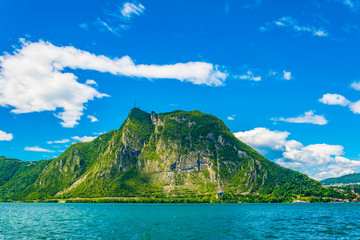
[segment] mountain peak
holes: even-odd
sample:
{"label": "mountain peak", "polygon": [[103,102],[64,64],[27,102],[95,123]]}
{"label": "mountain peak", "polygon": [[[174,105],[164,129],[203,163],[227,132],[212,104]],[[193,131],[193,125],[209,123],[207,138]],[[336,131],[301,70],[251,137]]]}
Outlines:
{"label": "mountain peak", "polygon": [[[193,111],[183,111],[179,110],[167,113],[148,113],[135,107],[130,112],[126,120],[119,129],[105,134],[91,142],[73,145],[58,158],[48,161],[40,161],[33,165],[16,163],[18,167],[13,167],[11,162],[6,162],[6,169],[13,168],[17,171],[26,171],[23,176],[30,178],[21,190],[17,189],[19,177],[14,178],[11,186],[0,186],[0,199],[74,198],[79,197],[91,198],[104,197],[141,197],[148,196],[161,199],[184,198],[194,199],[199,198],[207,202],[218,196],[219,191],[236,201],[242,201],[244,195],[249,194],[256,196],[264,195],[289,201],[298,194],[302,194],[305,188],[309,194],[314,195],[325,191],[318,182],[309,178],[305,175],[282,167],[268,160],[234,136],[226,125],[217,117],[197,110]],[[292,195],[285,196],[286,192]],[[8,182],[7,177],[3,182]],[[0,177],[2,172],[0,167]]]}
{"label": "mountain peak", "polygon": [[137,107],[133,107],[129,113],[128,115],[131,116],[135,116],[139,114],[148,114],[148,113],[144,111]]}

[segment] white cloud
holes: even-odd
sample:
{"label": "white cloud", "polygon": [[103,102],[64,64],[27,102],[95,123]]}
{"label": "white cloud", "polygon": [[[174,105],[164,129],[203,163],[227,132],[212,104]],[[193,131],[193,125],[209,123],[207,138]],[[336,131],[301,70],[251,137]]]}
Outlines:
{"label": "white cloud", "polygon": [[0,130],[0,141],[11,141],[13,138],[13,134],[9,133],[7,133],[3,131]]}
{"label": "white cloud", "polygon": [[89,142],[93,141],[96,137],[86,136],[81,137],[77,136],[75,136],[71,138],[73,139],[80,142]]}
{"label": "white cloud", "polygon": [[242,67],[245,74],[239,75],[232,75],[233,78],[236,79],[248,80],[257,82],[266,79],[286,80],[292,80],[293,78],[292,73],[289,71],[283,70],[282,72],[280,71],[275,71],[271,69],[264,71],[260,69],[253,69],[249,68],[246,64]]}
{"label": "white cloud", "polygon": [[289,16],[284,16],[270,23],[266,23],[265,26],[262,26],[258,29],[261,31],[265,31],[269,30],[275,26],[277,27],[286,28],[293,31],[298,32],[308,32],[312,34],[313,36],[322,37],[328,36],[328,32],[324,29],[318,28],[311,26],[307,26],[299,25],[297,20]]}
{"label": "white cloud", "polygon": [[313,33],[313,35],[321,37],[323,36],[327,36],[329,34],[324,30],[314,30]]}
{"label": "white cloud", "polygon": [[295,140],[289,140],[285,142],[285,149],[286,151],[290,151],[295,149],[299,149],[303,147],[303,144]]}
{"label": "white cloud", "polygon": [[337,155],[339,156],[344,154],[343,149],[344,149],[343,146],[337,145],[319,144],[311,144],[313,145],[309,145],[303,148],[305,150],[309,150],[314,152],[318,154],[333,155]]}
{"label": "white cloud", "polygon": [[278,131],[271,131],[268,129],[259,127],[249,131],[239,132],[234,133],[234,134],[237,138],[255,148],[268,148],[274,150],[280,150],[284,149],[286,141],[286,139],[290,133],[285,131],[284,132]]}
{"label": "white cloud", "polygon": [[93,80],[89,79],[87,79],[85,83],[85,84],[90,85],[96,85],[97,87],[97,83]]}
{"label": "white cloud", "polygon": [[337,105],[346,106],[350,104],[351,102],[341,95],[337,94],[331,94],[327,93],[329,94],[324,94],[323,96],[319,101],[325,104],[332,105]]}
{"label": "white cloud", "polygon": [[352,103],[350,105],[350,109],[353,113],[360,114],[360,101],[356,101],[358,102]]}
{"label": "white cloud", "polygon": [[292,74],[291,76],[292,73],[291,72],[287,72],[285,69],[283,72],[283,79],[287,80],[291,80],[292,78]]}
{"label": "white cloud", "polygon": [[128,18],[130,18],[134,16],[135,15],[140,15],[144,13],[145,8],[142,4],[138,3],[131,3],[128,2],[124,3],[120,11],[123,17]]}
{"label": "white cloud", "polygon": [[356,90],[360,91],[360,82],[353,82],[351,85],[352,88]]}
{"label": "white cloud", "polygon": [[34,146],[36,147],[25,147],[24,150],[26,151],[41,152],[54,152],[54,151],[38,147],[39,146]]}
{"label": "white cloud", "polygon": [[47,140],[47,144],[61,144],[66,143],[70,141],[69,139],[62,139],[62,140],[48,141]]}
{"label": "white cloud", "polygon": [[248,72],[244,75],[242,75],[238,76],[238,78],[246,80],[257,81],[261,81],[261,76],[255,76],[253,72],[251,71],[246,71]]}
{"label": "white cloud", "polygon": [[319,180],[331,177],[336,177],[355,172],[353,171],[360,167],[360,161],[351,160],[344,157],[343,146],[338,145],[318,144],[313,144],[305,146],[301,143],[295,140],[288,140],[289,132],[271,131],[265,128],[256,128],[250,131],[235,133],[237,138],[253,147],[258,149],[278,152],[282,152],[282,156],[274,159],[277,163],[284,167],[290,168],[307,174],[311,177]]}
{"label": "white cloud", "polygon": [[297,170],[301,171],[318,180],[331,177],[338,177],[348,173],[353,173],[356,168],[360,167],[360,161],[350,160],[342,156],[343,154],[343,147],[338,145],[314,144],[298,149],[294,149],[287,151],[283,153],[283,158],[277,160],[277,163],[285,167],[288,167]]}
{"label": "white cloud", "polygon": [[231,121],[235,119],[236,115],[237,114],[233,114],[233,115],[226,117],[228,118],[226,119]]}
{"label": "white cloud", "polygon": [[280,121],[294,123],[309,123],[319,125],[324,125],[328,123],[324,116],[320,115],[315,115],[313,110],[309,111],[304,113],[306,114],[297,117],[291,118],[282,118],[284,117],[276,118],[272,118],[273,121]]}
{"label": "white cloud", "polygon": [[86,117],[89,118],[91,122],[97,122],[98,120],[95,116],[89,115]]}
{"label": "white cloud", "polygon": [[351,111],[356,114],[360,114],[360,100],[356,102],[351,102],[341,95],[337,94],[324,94],[323,96],[319,101],[325,104],[332,105],[348,106]]}
{"label": "white cloud", "polygon": [[93,23],[98,26],[101,31],[108,31],[115,35],[115,36],[120,37],[121,35],[121,31],[130,29],[131,25],[130,24],[131,19],[135,16],[138,16],[143,14],[145,10],[145,8],[142,4],[135,2],[129,3],[131,2],[126,2],[122,5],[116,7],[118,8],[114,11],[110,10],[105,10],[105,15],[106,13],[107,17],[105,21],[99,18]]}
{"label": "white cloud", "polygon": [[[355,171],[353,169],[358,166],[357,162],[355,161],[347,160],[350,161],[348,164],[341,164],[331,165],[327,167],[319,168],[319,173],[318,173],[313,177],[316,179],[322,180],[328,178],[338,177],[346,175],[355,173]],[[337,159],[340,157],[334,157]]]}
{"label": "white cloud", "polygon": [[13,54],[6,53],[0,57],[0,107],[13,106],[12,112],[17,114],[34,112],[64,110],[54,115],[61,119],[63,127],[74,127],[83,114],[85,103],[96,98],[108,97],[108,95],[99,92],[89,85],[79,83],[76,76],[72,73],[66,71],[67,68],[71,69],[94,70],[101,72],[108,72],[115,75],[153,79],[157,78],[164,79],[172,79],[211,86],[218,86],[222,85],[228,75],[218,70],[218,66],[204,62],[198,62],[178,63],[170,65],[135,65],[131,58],[127,56],[113,59],[100,55],[100,56],[68,46],[66,47],[58,47],[48,42],[41,41],[33,43],[23,41],[21,48],[16,50]]}

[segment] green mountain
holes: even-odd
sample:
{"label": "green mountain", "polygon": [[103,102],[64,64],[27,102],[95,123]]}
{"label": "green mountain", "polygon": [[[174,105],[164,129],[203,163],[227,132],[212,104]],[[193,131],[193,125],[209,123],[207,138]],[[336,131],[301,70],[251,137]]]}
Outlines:
{"label": "green mountain", "polygon": [[335,178],[329,178],[321,181],[321,184],[326,185],[333,185],[350,184],[360,184],[360,173],[353,173],[355,174],[350,174]]}
{"label": "green mountain", "polygon": [[46,160],[33,162],[26,162],[15,159],[11,159],[4,157],[0,157],[0,199],[8,199],[21,200],[26,198],[24,197],[30,194],[36,190],[34,183],[43,171],[46,166],[50,163],[50,160]]}
{"label": "green mountain", "polygon": [[323,188],[320,183],[298,172],[284,168],[268,160],[235,137],[219,118],[197,111],[188,112],[180,111],[159,114],[146,112],[134,107],[120,128],[102,135],[91,142],[74,144],[56,159],[33,162],[24,162],[14,159],[0,158],[0,200],[73,199],[99,199],[104,198],[122,201],[129,199],[133,201],[190,201],[195,202],[232,201],[256,201],[260,202],[283,201],[290,201],[298,195],[305,196],[315,196],[318,200],[325,196],[331,196],[333,190]]}

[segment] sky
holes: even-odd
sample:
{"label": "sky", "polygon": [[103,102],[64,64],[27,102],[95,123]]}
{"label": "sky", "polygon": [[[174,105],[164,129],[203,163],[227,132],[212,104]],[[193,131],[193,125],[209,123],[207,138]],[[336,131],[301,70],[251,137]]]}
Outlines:
{"label": "sky", "polygon": [[90,141],[101,134],[120,127],[130,111],[135,105],[145,111],[168,112],[175,110],[198,110],[219,117],[239,139],[253,147],[270,160],[284,166],[304,173],[318,180],[360,171],[360,70],[358,57],[360,53],[360,0],[285,1],[279,0],[254,0],[160,1],[154,0],[129,1],[35,0],[31,1],[1,0],[0,8],[0,155],[27,161],[56,158],[73,143]]}

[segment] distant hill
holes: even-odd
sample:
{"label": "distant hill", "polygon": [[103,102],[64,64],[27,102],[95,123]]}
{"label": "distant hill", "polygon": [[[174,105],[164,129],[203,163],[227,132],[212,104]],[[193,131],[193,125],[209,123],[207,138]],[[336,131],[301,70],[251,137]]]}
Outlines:
{"label": "distant hill", "polygon": [[135,201],[172,202],[213,202],[220,198],[222,201],[245,202],[289,202],[300,195],[320,199],[325,196],[331,196],[333,190],[323,188],[320,183],[299,172],[284,168],[268,160],[253,149],[235,137],[220,119],[214,116],[197,111],[188,112],[180,111],[159,114],[146,112],[134,107],[119,129],[103,134],[91,142],[73,144],[57,159],[33,162],[25,162],[14,159],[0,158],[0,200],[24,200],[104,198],[111,199],[130,198]]}
{"label": "distant hill", "polygon": [[335,178],[329,178],[321,181],[321,184],[324,185],[329,185],[346,184],[352,184],[359,183],[360,185],[360,173],[353,173],[355,174],[350,174]]}

